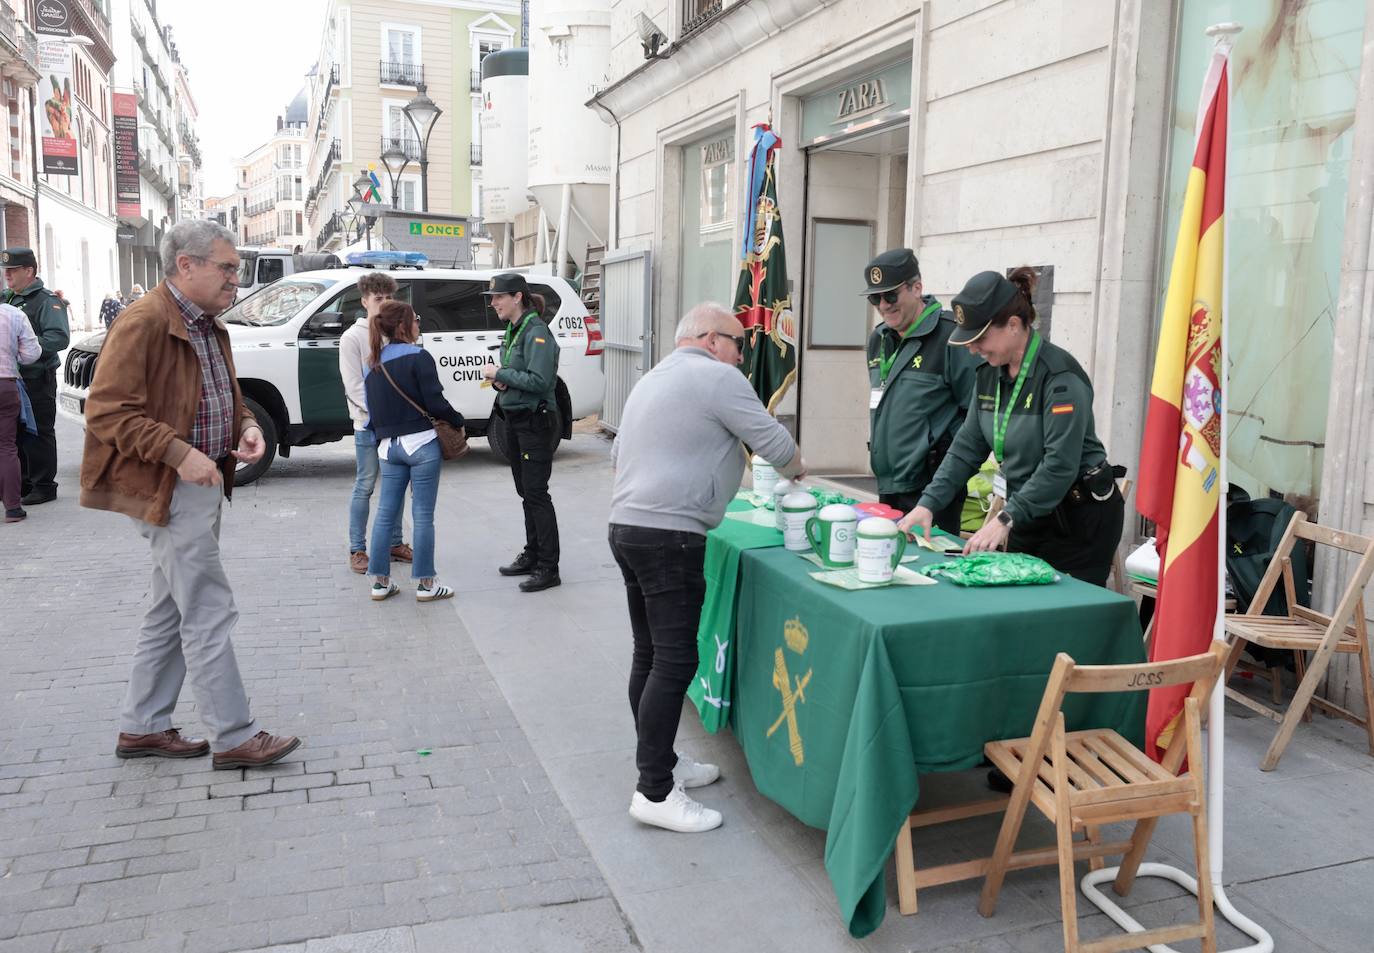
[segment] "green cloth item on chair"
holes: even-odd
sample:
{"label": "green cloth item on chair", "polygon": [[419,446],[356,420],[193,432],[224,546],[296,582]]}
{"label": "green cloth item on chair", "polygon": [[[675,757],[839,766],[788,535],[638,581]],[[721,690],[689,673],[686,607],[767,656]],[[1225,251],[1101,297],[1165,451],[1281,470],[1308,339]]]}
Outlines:
{"label": "green cloth item on chair", "polygon": [[983,526],[990,508],[993,491],[993,477],[997,471],[996,463],[990,457],[967,482],[967,494],[961,514],[960,527],[962,531],[975,532]]}

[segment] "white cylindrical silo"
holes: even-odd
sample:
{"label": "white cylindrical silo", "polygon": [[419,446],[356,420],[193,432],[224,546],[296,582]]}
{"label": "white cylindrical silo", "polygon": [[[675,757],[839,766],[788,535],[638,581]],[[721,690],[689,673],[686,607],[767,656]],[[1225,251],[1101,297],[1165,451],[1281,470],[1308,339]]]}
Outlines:
{"label": "white cylindrical silo", "polygon": [[516,215],[531,206],[527,196],[528,150],[529,61],[527,48],[516,48],[491,53],[483,60],[481,70],[481,106],[483,219],[489,225],[511,225]]}

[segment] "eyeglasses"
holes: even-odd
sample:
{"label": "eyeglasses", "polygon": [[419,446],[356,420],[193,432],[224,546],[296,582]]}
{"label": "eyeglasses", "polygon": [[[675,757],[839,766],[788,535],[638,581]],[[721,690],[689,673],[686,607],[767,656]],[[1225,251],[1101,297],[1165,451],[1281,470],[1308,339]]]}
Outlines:
{"label": "eyeglasses", "polygon": [[215,266],[225,278],[237,276],[239,268],[239,263],[235,262],[224,262],[216,261],[207,257],[199,256],[189,256],[197,261]]}
{"label": "eyeglasses", "polygon": [[881,301],[888,304],[894,304],[897,302],[902,286],[898,286],[900,287],[879,293],[875,293],[867,295],[867,299],[871,306],[877,307]]}
{"label": "eyeglasses", "polygon": [[705,338],[712,334],[732,341],[735,345],[738,351],[742,353],[745,347],[746,339],[744,336],[736,336],[717,331],[708,331],[697,336],[697,339]]}

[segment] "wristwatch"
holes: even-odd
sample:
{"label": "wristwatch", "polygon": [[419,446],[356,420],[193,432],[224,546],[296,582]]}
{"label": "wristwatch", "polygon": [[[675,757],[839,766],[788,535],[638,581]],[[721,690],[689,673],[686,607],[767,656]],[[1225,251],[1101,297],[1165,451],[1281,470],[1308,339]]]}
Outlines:
{"label": "wristwatch", "polygon": [[996,519],[999,523],[1008,529],[1012,527],[1013,523],[1013,519],[1005,509],[998,512]]}

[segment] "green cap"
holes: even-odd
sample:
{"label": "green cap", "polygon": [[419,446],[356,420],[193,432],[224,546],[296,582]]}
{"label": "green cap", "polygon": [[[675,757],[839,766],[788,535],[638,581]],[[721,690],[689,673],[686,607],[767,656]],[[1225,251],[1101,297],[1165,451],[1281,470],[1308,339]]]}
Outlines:
{"label": "green cap", "polygon": [[482,295],[489,296],[500,294],[516,294],[522,292],[528,292],[528,285],[523,275],[516,273],[503,273],[492,278],[488,290],[484,291]]}
{"label": "green cap", "polygon": [[953,298],[953,310],[957,326],[949,339],[949,345],[966,345],[980,338],[994,318],[999,315],[1021,290],[1016,285],[995,271],[983,271],[970,278],[960,293]]}
{"label": "green cap", "polygon": [[866,295],[887,291],[920,278],[919,264],[915,254],[911,248],[895,248],[884,252],[875,257],[865,268],[866,289],[860,295]]}
{"label": "green cap", "polygon": [[35,254],[31,249],[24,247],[15,247],[0,251],[0,268],[30,267],[37,269],[38,265]]}

